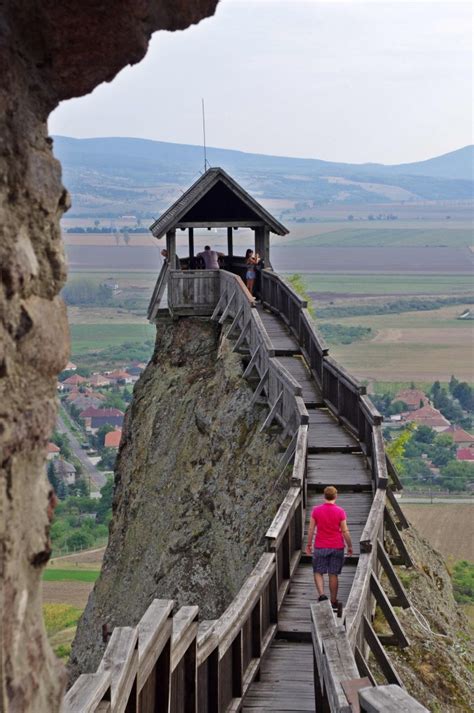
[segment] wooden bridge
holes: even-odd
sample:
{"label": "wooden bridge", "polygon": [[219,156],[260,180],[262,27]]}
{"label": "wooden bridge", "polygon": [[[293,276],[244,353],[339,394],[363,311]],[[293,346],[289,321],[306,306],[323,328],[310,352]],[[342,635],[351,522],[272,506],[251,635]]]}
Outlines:
{"label": "wooden bridge", "polygon": [[[97,673],[82,675],[66,696],[64,711],[253,711],[421,711],[426,709],[408,696],[384,646],[409,644],[393,606],[411,606],[391,562],[412,565],[398,530],[408,526],[393,492],[401,487],[396,474],[384,452],[380,416],[371,403],[363,387],[329,356],[327,347],[317,333],[306,305],[284,280],[270,270],[261,271],[262,302],[258,305],[237,275],[223,270],[169,270],[166,264],[169,305],[175,318],[196,314],[217,321],[246,363],[243,375],[254,387],[253,401],[265,406],[261,429],[277,427],[284,449],[281,460],[282,478],[290,471],[290,488],[267,532],[267,550],[227,610],[215,621],[198,621],[198,607],[184,607],[174,613],[173,602],[154,601],[136,628],[115,628]],[[311,564],[302,549],[310,511],[326,484],[336,485],[340,494],[337,501],[345,508],[354,543],[354,556],[346,561],[340,581],[340,596],[345,605],[342,620],[334,616],[329,602],[316,603]],[[378,637],[371,622],[378,604],[392,631],[391,637]],[[370,652],[388,683],[377,687],[367,660]],[[387,534],[399,552],[389,557],[385,545]],[[387,593],[380,583],[380,573],[385,572],[391,591]],[[157,291],[149,311],[158,317]]]}
{"label": "wooden bridge", "polygon": [[[216,321],[244,361],[243,377],[253,386],[252,403],[262,405],[262,430],[273,429],[282,446],[280,477],[289,482],[288,492],[266,533],[267,549],[225,612],[216,621],[200,621],[197,606],[183,606],[176,612],[172,601],[155,600],[136,627],[116,627],[96,673],[81,675],[65,697],[64,713],[106,711],[190,713],[219,713],[243,710],[249,713],[280,713],[293,711],[411,713],[427,710],[407,694],[385,647],[410,645],[394,608],[411,606],[392,564],[413,565],[399,532],[408,526],[394,494],[402,486],[384,450],[380,417],[361,385],[331,357],[312,320],[305,302],[270,268],[269,231],[282,234],[287,231],[220,169],[210,169],[151,227],[156,238],[166,234],[168,259],[163,266],[150,303],[149,320],[157,323],[162,315],[178,319],[195,316]],[[326,485],[335,485],[340,493],[338,501],[345,509],[354,544],[353,556],[347,559],[340,580],[339,595],[344,604],[342,618],[336,618],[328,601],[317,603],[311,563],[303,551],[309,515]],[[260,271],[258,288],[261,300],[258,304],[242,282],[243,258],[233,256],[232,227],[228,227],[228,253],[223,270],[194,269],[194,227],[250,226],[255,232],[256,249],[265,257],[266,268]],[[189,257],[181,260],[176,256],[176,228],[189,230]],[[384,615],[391,635],[380,637],[372,627],[376,605]],[[376,685],[371,660],[386,680],[386,685]],[[380,582],[385,573],[389,591]],[[167,288],[167,305],[161,304]]]}

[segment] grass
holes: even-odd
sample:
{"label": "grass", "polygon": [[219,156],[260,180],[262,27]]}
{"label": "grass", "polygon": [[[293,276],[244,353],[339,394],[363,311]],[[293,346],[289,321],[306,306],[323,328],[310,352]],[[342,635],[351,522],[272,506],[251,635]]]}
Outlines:
{"label": "grass", "polygon": [[66,604],[43,604],[43,615],[46,631],[48,636],[52,636],[65,629],[76,625],[82,613],[81,610]]}
{"label": "grass", "polygon": [[140,324],[108,323],[96,324],[75,324],[71,325],[71,331],[72,353],[76,357],[89,351],[104,349],[110,346],[117,346],[127,342],[143,342],[148,339],[154,339],[156,335],[156,328],[144,322]]}
{"label": "grass", "polygon": [[304,286],[307,291],[317,293],[352,294],[385,295],[393,294],[398,295],[444,295],[468,292],[472,293],[473,287],[472,275],[464,274],[442,274],[392,273],[387,274],[373,273],[368,274],[303,272],[301,274]]}
{"label": "grass", "polygon": [[71,649],[71,645],[76,631],[77,623],[83,611],[66,604],[43,604],[43,615],[46,631],[51,645],[56,655],[66,663],[69,657]]}
{"label": "grass", "polygon": [[43,581],[72,581],[95,582],[99,576],[100,572],[97,570],[87,570],[78,568],[76,569],[53,569],[49,568],[44,571],[43,576]]}
{"label": "grass", "polygon": [[338,229],[321,232],[292,240],[287,242],[293,246],[304,247],[316,246],[321,247],[373,247],[449,247],[456,248],[469,246],[473,243],[472,232],[469,226],[463,227],[452,227],[448,222],[442,226],[438,223],[433,228],[421,227],[407,227],[411,224],[403,223],[389,224],[378,221],[362,226],[344,226]]}

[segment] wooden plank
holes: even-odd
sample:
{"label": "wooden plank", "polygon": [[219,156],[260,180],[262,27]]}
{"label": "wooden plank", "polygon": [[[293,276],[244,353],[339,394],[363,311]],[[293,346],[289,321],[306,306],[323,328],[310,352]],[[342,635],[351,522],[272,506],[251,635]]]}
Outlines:
{"label": "wooden plank", "polygon": [[[113,631],[106,650],[97,670],[97,673],[108,673],[110,677],[112,711],[123,712],[131,703],[130,698],[132,694],[137,675],[138,665],[138,629],[129,627],[116,627]],[[135,710],[136,701],[129,710]]]}
{"label": "wooden plank", "polygon": [[390,511],[385,506],[384,511],[384,522],[399,552],[401,562],[408,567],[413,567],[414,564],[397,527],[392,518]]}
{"label": "wooden plank", "polygon": [[109,671],[101,671],[100,673],[86,674],[82,674],[75,682],[66,694],[63,702],[62,713],[95,713],[100,702],[106,698],[110,698],[110,694],[111,676]]}
{"label": "wooden plank", "polygon": [[357,565],[349,596],[344,611],[346,627],[350,641],[353,645],[356,643],[363,616],[365,610],[370,583],[370,577],[372,570],[372,565],[373,553],[361,553]]}
{"label": "wooden plank", "polygon": [[174,671],[185,655],[191,644],[197,638],[199,606],[182,606],[173,619],[171,650],[171,671]]}
{"label": "wooden plank", "polygon": [[217,320],[218,316],[226,302],[226,296],[224,292],[220,297],[218,302],[211,316],[211,321],[213,321]]}
{"label": "wooden plank", "polygon": [[275,571],[275,555],[271,553],[264,553],[258,563],[244,583],[239,592],[215,624],[214,631],[219,643],[219,659],[223,657],[243,625],[271,578]]}
{"label": "wooden plank", "polygon": [[428,709],[426,708],[413,698],[404,690],[396,685],[386,685],[373,688],[367,688],[359,691],[359,701],[362,713],[428,713]]}
{"label": "wooden plank", "polygon": [[354,655],[357,666],[360,674],[368,679],[372,686],[376,686],[377,683],[368,666],[367,662],[364,658],[358,646],[355,646],[354,651]]}
{"label": "wooden plank", "polygon": [[386,620],[390,627],[400,647],[404,648],[409,646],[409,641],[401,624],[388,598],[374,572],[372,572],[370,580],[370,589],[378,605],[382,611]]}
{"label": "wooden plank", "polygon": [[244,306],[241,303],[230,326],[225,335],[226,339],[230,339],[233,332],[238,325],[241,316],[244,310]]}
{"label": "wooden plank", "polygon": [[365,615],[363,619],[364,631],[364,637],[372,653],[388,683],[393,683],[403,688],[403,683],[390,660],[383,646],[380,642],[371,624]]}
{"label": "wooden plank", "polygon": [[386,490],[378,489],[373,500],[371,509],[362,533],[360,540],[360,544],[361,552],[370,552],[375,549],[376,543],[384,518],[386,494]]}
{"label": "wooden plank", "polygon": [[290,487],[281,505],[265,535],[271,549],[277,549],[289,524],[294,515],[295,511],[301,502],[301,489],[298,487]]}
{"label": "wooden plank", "polygon": [[397,575],[386,552],[382,541],[378,538],[377,545],[377,557],[386,575],[396,596],[390,599],[391,603],[396,606],[400,606],[404,608],[410,608],[410,602],[405,589],[401,581]]}
{"label": "wooden plank", "polygon": [[322,687],[329,701],[331,710],[341,713],[350,713],[351,709],[341,684],[342,681],[358,678],[358,672],[355,661],[345,630],[341,627],[336,626],[334,615],[329,600],[324,602],[311,604],[312,633],[313,647],[317,663],[320,682],[323,678]]}
{"label": "wooden plank", "polygon": [[303,488],[305,483],[306,473],[307,446],[308,436],[308,425],[300,425],[298,429],[294,460],[292,474],[291,485]]}
{"label": "wooden plank", "polygon": [[269,368],[267,368],[264,373],[251,399],[250,405],[252,406],[256,403],[266,384],[268,380],[269,374]]}
{"label": "wooden plank", "polygon": [[137,683],[138,693],[142,689],[172,633],[172,617],[174,602],[170,600],[160,600],[156,599],[150,605],[143,616],[138,625],[138,657],[139,661]]}
{"label": "wooden plank", "polygon": [[364,677],[340,682],[347,699],[351,706],[351,713],[360,713],[359,698],[358,693],[361,689],[369,687],[372,685],[370,680],[368,677]]}

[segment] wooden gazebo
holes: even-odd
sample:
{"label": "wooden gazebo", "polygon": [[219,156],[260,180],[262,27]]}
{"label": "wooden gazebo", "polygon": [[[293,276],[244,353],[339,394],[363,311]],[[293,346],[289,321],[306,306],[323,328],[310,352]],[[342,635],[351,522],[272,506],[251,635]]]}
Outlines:
{"label": "wooden gazebo", "polygon": [[270,233],[286,235],[289,231],[251,196],[230,176],[222,168],[216,167],[207,170],[165,213],[150,226],[153,236],[159,239],[166,235],[166,246],[169,264],[174,267],[176,263],[176,229],[187,229],[189,238],[189,257],[182,256],[182,267],[196,267],[194,259],[194,228],[227,228],[227,257],[225,261],[225,269],[232,270],[243,261],[233,254],[233,230],[242,227],[253,229],[255,234],[255,251],[259,253],[266,268],[271,267],[270,256]]}

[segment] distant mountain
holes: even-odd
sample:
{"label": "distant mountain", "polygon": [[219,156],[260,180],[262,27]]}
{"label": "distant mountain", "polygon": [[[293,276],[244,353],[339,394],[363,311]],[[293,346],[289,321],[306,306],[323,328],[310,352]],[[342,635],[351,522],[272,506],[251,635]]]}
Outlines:
{"label": "distant mountain", "polygon": [[[257,154],[214,148],[207,149],[208,162],[214,166],[221,166],[235,177],[246,188],[261,199],[276,199],[298,202],[308,208],[329,203],[364,203],[424,200],[456,200],[472,198],[473,192],[472,170],[473,160],[473,146],[421,162],[391,166],[379,164],[351,164]],[[110,217],[132,212],[143,217],[155,216],[179,195],[180,190],[187,187],[203,171],[203,152],[202,147],[130,138],[109,138],[77,139],[55,136],[53,149],[63,165],[64,181],[73,195],[73,208],[69,215]]]}

